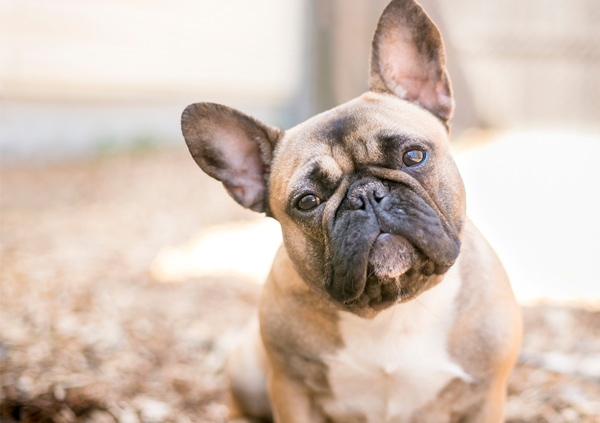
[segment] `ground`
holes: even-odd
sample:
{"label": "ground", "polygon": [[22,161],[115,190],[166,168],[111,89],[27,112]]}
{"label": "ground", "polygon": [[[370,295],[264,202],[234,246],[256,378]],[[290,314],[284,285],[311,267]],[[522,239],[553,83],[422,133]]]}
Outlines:
{"label": "ground", "polygon": [[[263,219],[237,207],[218,184],[202,174],[182,148],[165,151],[138,152],[52,165],[3,165],[1,176],[0,322],[1,422],[97,422],[102,423],[223,422],[226,414],[223,367],[226,352],[254,312],[260,288],[251,278],[211,275],[166,283],[157,279],[148,269],[163,248],[183,244],[201,229],[243,220]],[[600,312],[592,308],[548,304],[524,307],[525,336],[520,360],[510,379],[506,418],[509,423],[600,423]]]}

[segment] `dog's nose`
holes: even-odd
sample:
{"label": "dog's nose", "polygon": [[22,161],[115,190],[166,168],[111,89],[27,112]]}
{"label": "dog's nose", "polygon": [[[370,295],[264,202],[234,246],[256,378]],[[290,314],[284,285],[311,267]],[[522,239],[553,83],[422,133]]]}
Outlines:
{"label": "dog's nose", "polygon": [[348,205],[348,209],[353,210],[364,210],[367,204],[375,205],[383,200],[387,196],[388,191],[381,181],[370,179],[364,179],[356,182],[350,186],[347,196]]}

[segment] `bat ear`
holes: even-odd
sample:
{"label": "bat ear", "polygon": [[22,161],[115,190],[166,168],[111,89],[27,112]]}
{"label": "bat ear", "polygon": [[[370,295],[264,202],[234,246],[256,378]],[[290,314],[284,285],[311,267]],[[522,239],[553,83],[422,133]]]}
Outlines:
{"label": "bat ear", "polygon": [[369,84],[372,91],[390,93],[408,101],[415,103],[428,110],[446,123],[451,119],[454,105],[450,81],[447,72],[443,42],[439,30],[420,6],[413,0],[392,0],[381,16],[372,42]]}
{"label": "bat ear", "polygon": [[199,167],[212,177],[222,182],[229,194],[242,206],[258,212],[267,212],[266,189],[274,145],[282,135],[283,131],[265,124],[241,112],[222,105],[210,103],[196,103],[187,107],[182,114],[181,123],[183,135],[190,152]]}

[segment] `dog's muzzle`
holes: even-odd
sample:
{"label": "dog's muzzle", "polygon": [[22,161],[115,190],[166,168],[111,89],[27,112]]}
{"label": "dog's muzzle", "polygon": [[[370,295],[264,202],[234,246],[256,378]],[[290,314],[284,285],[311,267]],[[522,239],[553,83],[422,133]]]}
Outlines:
{"label": "dog's muzzle", "polygon": [[326,288],[333,299],[343,304],[393,302],[409,292],[415,291],[416,286],[423,283],[422,279],[435,273],[443,273],[454,263],[459,251],[458,240],[447,233],[440,218],[429,204],[406,185],[392,182],[385,182],[372,178],[364,178],[351,185],[336,212],[330,235],[331,276]]}

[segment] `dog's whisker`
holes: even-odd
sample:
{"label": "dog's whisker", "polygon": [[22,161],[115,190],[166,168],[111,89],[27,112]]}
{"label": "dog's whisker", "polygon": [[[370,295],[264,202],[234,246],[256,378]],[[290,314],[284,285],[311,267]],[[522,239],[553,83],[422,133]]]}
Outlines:
{"label": "dog's whisker", "polygon": [[418,298],[419,297],[415,297],[414,300],[424,309],[437,319],[438,319],[440,318],[441,317],[432,311],[421,302]]}

